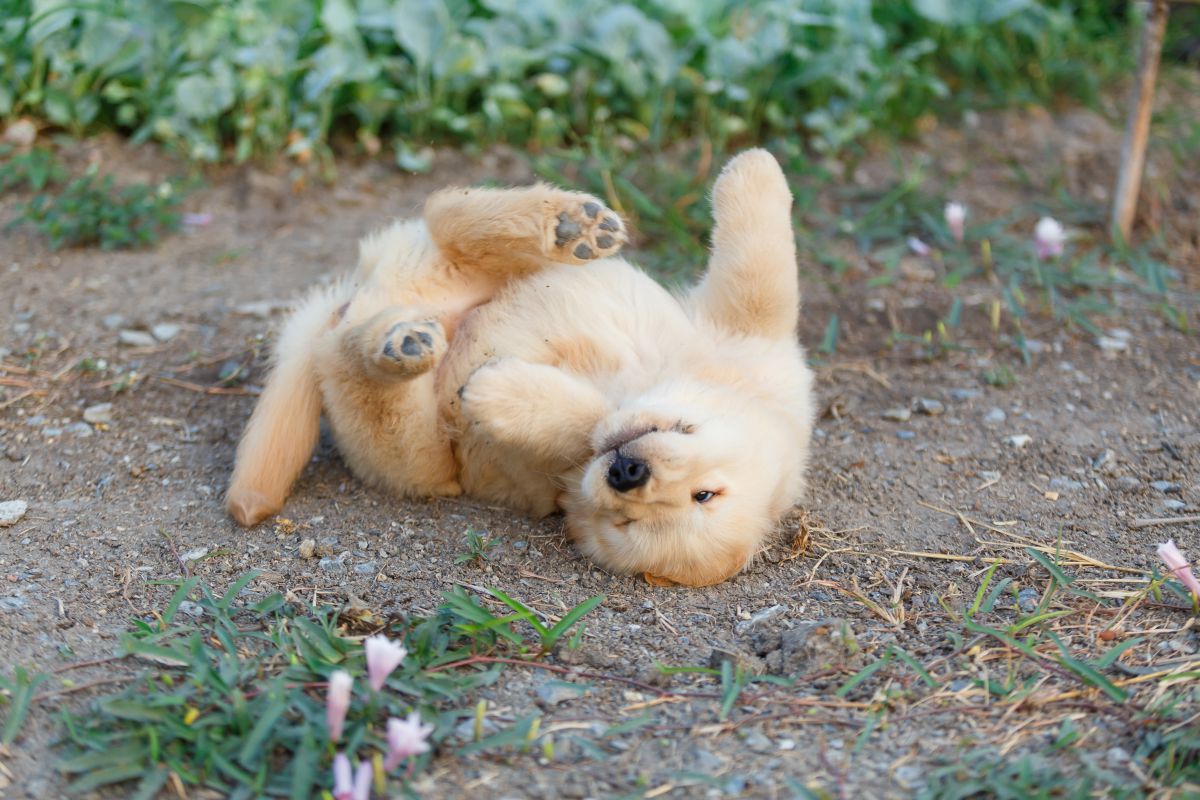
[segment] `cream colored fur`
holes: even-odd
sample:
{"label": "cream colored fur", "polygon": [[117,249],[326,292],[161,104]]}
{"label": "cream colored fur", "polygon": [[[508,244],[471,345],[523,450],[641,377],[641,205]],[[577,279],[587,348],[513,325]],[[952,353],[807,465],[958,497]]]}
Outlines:
{"label": "cream colored fur", "polygon": [[[447,189],[430,197],[422,221],[401,222],[363,242],[354,278],[311,295],[294,313],[279,338],[275,367],[239,447],[226,505],[236,520],[247,527],[278,511],[314,446],[322,409],[348,464],[362,479],[404,496],[470,495],[538,515],[565,511],[569,536],[583,553],[609,569],[687,585],[716,583],[743,569],[783,514],[802,495],[812,419],[811,375],[795,335],[800,301],[787,181],[769,153],[753,149],[730,161],[714,188],[715,232],[707,273],[697,286],[677,298],[614,254],[625,239],[622,225],[596,198],[541,185],[515,190]],[[620,464],[637,463],[639,486],[620,484]]]}

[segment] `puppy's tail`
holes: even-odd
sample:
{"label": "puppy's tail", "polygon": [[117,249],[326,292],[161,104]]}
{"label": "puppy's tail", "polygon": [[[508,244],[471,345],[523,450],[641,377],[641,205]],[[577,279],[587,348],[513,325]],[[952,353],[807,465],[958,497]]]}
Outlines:
{"label": "puppy's tail", "polygon": [[337,287],[318,289],[292,313],[282,330],[274,351],[275,363],[237,449],[235,466],[226,498],[226,508],[241,526],[250,527],[280,510],[292,486],[311,454],[319,434],[321,398],[314,358],[317,339],[336,322],[337,307],[341,293]]}

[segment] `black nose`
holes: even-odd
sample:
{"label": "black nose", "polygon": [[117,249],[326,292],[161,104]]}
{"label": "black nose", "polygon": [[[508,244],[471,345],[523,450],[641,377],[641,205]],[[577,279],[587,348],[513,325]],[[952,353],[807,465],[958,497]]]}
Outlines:
{"label": "black nose", "polygon": [[616,491],[623,492],[640,487],[646,484],[650,477],[650,470],[647,464],[643,461],[627,457],[617,453],[615,458],[607,473],[607,483]]}

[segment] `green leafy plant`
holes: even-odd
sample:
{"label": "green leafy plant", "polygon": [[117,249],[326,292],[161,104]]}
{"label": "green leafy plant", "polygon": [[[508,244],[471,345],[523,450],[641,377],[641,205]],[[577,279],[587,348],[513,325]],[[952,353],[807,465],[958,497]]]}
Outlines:
{"label": "green leafy plant", "polygon": [[[84,792],[115,784],[128,785],[131,797],[151,797],[171,779],[178,785],[204,787],[231,797],[307,797],[329,785],[334,745],[328,741],[326,687],[334,670],[366,675],[368,657],[349,629],[365,624],[403,638],[408,654],[387,680],[388,691],[372,692],[350,704],[338,748],[347,752],[388,750],[386,738],[377,721],[386,716],[400,717],[415,709],[434,726],[431,741],[443,744],[458,722],[477,715],[467,695],[499,677],[503,659],[483,662],[475,657],[507,641],[525,651],[521,636],[496,635],[502,628],[472,625],[475,614],[461,615],[470,597],[454,596],[431,617],[383,621],[341,616],[334,608],[297,606],[275,592],[252,602],[240,600],[257,573],[243,575],[219,596],[194,577],[179,583],[162,613],[136,621],[121,641],[127,657],[155,667],[131,672],[126,689],[95,699],[84,713],[65,713],[67,752],[58,768],[71,777],[72,792]],[[542,643],[562,636],[603,598],[592,598],[569,612],[557,625],[539,631]],[[20,677],[4,684],[25,710],[35,682]],[[517,724],[515,736],[528,743],[537,738],[537,718]],[[428,755],[411,759],[408,773],[393,779],[398,787],[426,766]],[[511,736],[473,742],[473,750],[507,744]]]}
{"label": "green leafy plant", "polygon": [[495,547],[495,543],[486,533],[481,533],[469,527],[466,533],[467,552],[458,554],[454,560],[454,564],[475,563],[480,563],[485,560],[488,552]]}
{"label": "green leafy plant", "polygon": [[51,184],[60,182],[66,178],[67,172],[51,150],[37,146],[25,152],[14,153],[12,146],[0,145],[0,157],[6,157],[0,167],[0,192],[23,188],[33,191],[40,191]]}
{"label": "green leafy plant", "polygon": [[47,237],[51,248],[56,249],[66,246],[97,245],[105,250],[145,246],[155,243],[163,234],[178,230],[182,221],[179,209],[182,198],[181,188],[170,181],[154,186],[136,183],[118,188],[112,175],[102,176],[90,171],[83,176],[68,183],[61,191],[36,195],[23,205],[12,224],[28,224]]}

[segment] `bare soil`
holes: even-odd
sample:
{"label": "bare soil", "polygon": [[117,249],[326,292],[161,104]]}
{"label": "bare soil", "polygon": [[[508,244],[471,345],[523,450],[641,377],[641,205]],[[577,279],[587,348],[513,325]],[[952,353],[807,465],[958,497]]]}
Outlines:
{"label": "bare soil", "polygon": [[[1083,735],[1076,747],[1127,780],[1145,771],[1134,755],[1145,730],[1132,713],[1080,684],[1054,678],[1039,697],[1081,688],[1077,702],[1005,704],[990,698],[970,679],[1004,673],[1011,661],[994,649],[957,655],[945,633],[962,628],[947,613],[971,604],[988,557],[1007,559],[999,574],[1040,592],[1047,575],[1023,552],[1026,545],[1062,546],[1113,568],[1068,566],[1096,592],[1132,592],[1156,561],[1154,545],[1172,535],[1188,553],[1200,554],[1200,524],[1137,527],[1134,520],[1200,512],[1200,349],[1134,292],[1116,293],[1117,314],[1098,318],[1102,328],[1128,331],[1126,350],[1101,350],[1092,334],[1034,315],[1024,329],[1037,345],[1030,365],[986,322],[995,287],[982,282],[955,290],[966,300],[959,348],[929,358],[917,344],[888,344],[895,329],[919,336],[945,314],[953,295],[919,274],[873,289],[864,268],[836,281],[811,264],[801,338],[815,348],[832,313],[843,321],[836,354],[819,362],[821,418],[814,445],[809,502],[785,521],[778,540],[748,571],[721,585],[699,590],[653,588],[640,579],[606,574],[571,552],[557,519],[533,520],[467,501],[403,502],[362,487],[324,439],[278,522],[244,532],[225,515],[221,502],[235,445],[265,371],[264,350],[283,302],[354,262],[357,238],[394,217],[414,213],[428,192],[447,183],[528,180],[524,159],[494,153],[477,161],[444,152],[430,176],[402,175],[381,164],[343,164],[337,184],[296,192],[286,177],[248,170],[211,173],[187,206],[213,220],[140,252],[51,251],[25,230],[4,234],[0,270],[0,500],[27,500],[26,517],[0,534],[0,662],[46,671],[115,654],[128,619],[161,607],[169,592],[147,582],[181,578],[183,564],[218,588],[252,567],[263,571],[251,592],[283,591],[334,605],[355,599],[382,613],[429,613],[452,585],[497,586],[553,616],[598,592],[609,599],[589,617],[580,650],[551,655],[549,663],[660,687],[573,676],[580,692],[562,692],[555,675],[513,667],[489,691],[489,726],[540,709],[556,743],[553,761],[536,752],[461,756],[445,746],[417,787],[427,797],[794,796],[787,779],[846,797],[905,797],[917,793],[933,767],[983,745],[1012,756],[1045,751],[1068,715]],[[1104,192],[1120,132],[1095,115],[1024,113],[985,118],[981,130],[934,130],[912,153],[966,173],[957,193],[981,216],[1042,189],[1014,179],[1013,158],[1027,171],[1054,162],[1077,193]],[[56,705],[86,706],[86,692],[38,703],[16,746],[0,754],[0,797],[60,797],[65,783],[53,769]],[[1167,232],[1182,286],[1199,286],[1196,174],[1168,163],[1150,174],[1152,228]],[[663,688],[720,694],[712,679],[660,678],[654,665],[718,665],[725,650],[753,669],[804,678],[786,691],[756,683],[721,722],[718,698],[660,695]],[[1184,611],[1143,608],[1125,619],[1122,636],[1141,631],[1148,641],[1131,656],[1140,665],[1197,652],[1194,618]],[[927,691],[906,671],[841,700],[833,691],[894,642],[946,681]],[[128,179],[158,180],[178,167],[150,151],[99,138],[75,151]],[[486,530],[496,543],[483,564],[454,565],[469,529]],[[119,330],[179,325],[177,336],[149,348],[120,345]],[[1112,617],[1077,618],[1065,636],[1085,652]],[[944,413],[891,422],[883,414],[922,397],[941,402]],[[891,167],[882,155],[859,168],[861,183],[881,183]],[[69,672],[78,684],[121,674],[120,664]],[[82,423],[85,407],[113,402],[111,424]],[[1017,383],[1002,389],[981,377],[998,365],[1011,368]],[[212,390],[233,363],[249,373],[233,390]],[[894,625],[845,592],[854,588],[900,619]],[[73,368],[84,358],[107,361],[107,372],[87,373]],[[307,537],[319,544],[315,558],[301,558],[297,545]],[[11,218],[16,198],[0,200],[0,222]],[[1047,755],[1073,769],[1077,751]],[[1182,292],[1175,300],[1196,318],[1196,302]],[[857,740],[872,716],[883,720],[873,735]],[[115,380],[133,373],[130,387],[114,395]],[[318,558],[343,555],[340,565],[322,568]]]}

